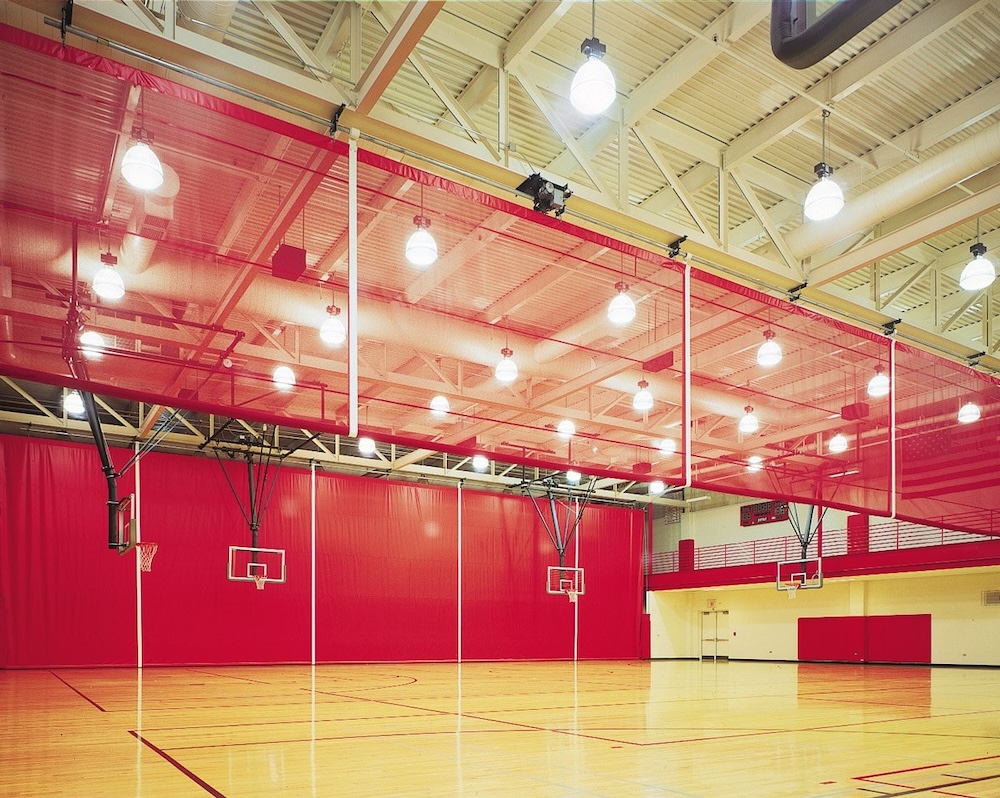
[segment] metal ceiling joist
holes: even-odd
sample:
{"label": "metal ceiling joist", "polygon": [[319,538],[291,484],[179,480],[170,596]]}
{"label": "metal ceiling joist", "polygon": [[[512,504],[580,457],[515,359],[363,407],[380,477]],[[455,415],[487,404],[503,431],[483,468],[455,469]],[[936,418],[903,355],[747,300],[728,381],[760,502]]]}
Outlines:
{"label": "metal ceiling joist", "polygon": [[359,113],[366,114],[371,111],[398,71],[409,57],[419,41],[445,4],[442,0],[410,0],[402,11],[355,87],[357,98],[354,109]]}
{"label": "metal ceiling joist", "polygon": [[832,72],[731,142],[725,156],[726,167],[732,167],[755,155],[789,132],[816,115],[820,107],[834,104],[883,73],[923,43],[948,31],[978,9],[987,0],[951,0],[946,3],[935,3]]}

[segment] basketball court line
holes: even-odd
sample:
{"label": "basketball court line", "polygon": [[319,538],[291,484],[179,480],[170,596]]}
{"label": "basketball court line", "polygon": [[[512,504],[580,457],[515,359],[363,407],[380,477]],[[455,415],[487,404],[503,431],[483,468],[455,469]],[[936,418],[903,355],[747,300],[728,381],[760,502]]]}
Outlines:
{"label": "basketball court line", "polygon": [[50,670],[49,673],[89,703],[102,712],[106,712],[107,710],[80,690],[71,684],[54,672]]}
{"label": "basketball court line", "polygon": [[144,745],[162,758],[176,769],[205,790],[215,798],[227,798],[224,794],[213,787],[200,777],[180,763],[167,753],[146,739],[141,734],[131,729],[129,733],[137,739]]}

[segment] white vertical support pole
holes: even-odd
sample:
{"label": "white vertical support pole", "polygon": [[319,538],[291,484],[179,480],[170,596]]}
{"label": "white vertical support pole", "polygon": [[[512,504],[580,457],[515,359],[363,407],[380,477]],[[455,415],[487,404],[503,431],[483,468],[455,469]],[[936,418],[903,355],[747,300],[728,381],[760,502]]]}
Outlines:
{"label": "white vertical support pole", "polygon": [[692,364],[691,339],[691,267],[689,263],[685,263],[683,273],[682,312],[683,336],[682,348],[684,360],[683,377],[682,440],[684,455],[684,488],[690,487],[692,480],[692,454],[691,450],[692,432],[691,368]]}
{"label": "white vertical support pole", "polygon": [[[575,498],[576,506],[574,516],[581,519],[577,525],[574,537],[575,541],[575,567],[580,568],[580,538],[582,531],[582,519],[580,516],[579,498]],[[579,595],[577,601],[573,603],[574,611],[574,652],[573,660],[575,665],[578,659],[579,627]],[[586,587],[584,582],[584,588]]]}
{"label": "white vertical support pole", "polygon": [[351,128],[349,143],[349,174],[348,197],[349,201],[348,218],[349,229],[348,264],[348,333],[349,435],[357,438],[358,430],[358,304],[357,299],[358,277],[358,248],[357,159],[358,130]]}
{"label": "white vertical support pole", "polygon": [[618,202],[620,210],[627,211],[629,206],[629,186],[630,182],[629,165],[629,127],[626,117],[626,103],[619,103],[618,136]]}
{"label": "white vertical support pole", "polygon": [[890,388],[889,401],[890,463],[890,478],[889,482],[890,494],[890,518],[895,520],[897,511],[897,495],[898,491],[897,478],[897,447],[896,388],[897,383],[896,376],[896,341],[894,337],[890,340],[889,361],[889,368]]}
{"label": "white vertical support pole", "polygon": [[463,642],[462,631],[463,579],[463,496],[463,483],[459,480],[458,487],[457,516],[457,633],[457,661],[460,666],[462,660],[462,646]]}
{"label": "white vertical support pole", "polygon": [[510,155],[509,124],[509,74],[506,69],[502,67],[498,70],[498,143],[501,156],[501,163],[505,168],[509,166]]}
{"label": "white vertical support pole", "polygon": [[315,668],[317,658],[316,653],[316,560],[317,526],[316,477],[316,464],[314,459],[310,461],[311,478],[310,482],[311,488],[311,539],[310,543],[311,561],[311,664]]}
{"label": "white vertical support pole", "polygon": [[[143,638],[142,615],[142,584],[140,563],[141,559],[138,548],[134,548],[135,557],[136,601],[137,666],[140,670],[143,666]],[[132,532],[135,536],[134,544],[141,540],[140,491],[140,459],[136,459],[134,464],[135,486],[133,506],[130,510],[135,515],[135,528]],[[138,454],[139,444],[137,440],[133,445],[134,454]]]}

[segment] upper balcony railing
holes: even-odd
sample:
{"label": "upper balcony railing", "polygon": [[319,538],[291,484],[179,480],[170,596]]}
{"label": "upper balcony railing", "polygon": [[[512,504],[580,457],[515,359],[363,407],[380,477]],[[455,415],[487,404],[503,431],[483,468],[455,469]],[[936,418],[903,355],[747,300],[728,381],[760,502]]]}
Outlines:
{"label": "upper balcony railing", "polygon": [[[857,553],[869,553],[977,542],[993,539],[986,536],[900,521],[889,521],[869,526],[866,547],[856,552],[850,549],[847,529],[826,530],[822,534],[822,549],[818,535],[810,544],[807,554],[808,558],[835,556]],[[801,548],[797,537],[791,535],[695,548],[694,569],[721,568],[791,560],[801,556]],[[651,574],[678,572],[678,551],[653,552]]]}

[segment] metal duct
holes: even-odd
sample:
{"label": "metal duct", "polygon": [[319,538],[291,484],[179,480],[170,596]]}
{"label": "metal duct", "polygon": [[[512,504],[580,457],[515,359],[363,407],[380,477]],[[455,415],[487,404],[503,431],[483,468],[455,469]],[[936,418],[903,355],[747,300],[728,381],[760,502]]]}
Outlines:
{"label": "metal duct", "polygon": [[128,232],[123,238],[119,255],[119,267],[128,273],[137,274],[147,269],[158,242],[165,236],[168,227],[173,218],[175,200],[180,188],[179,175],[169,166],[162,163],[164,179],[159,189],[141,194],[141,201],[135,202],[127,228]]}
{"label": "metal duct", "polygon": [[1000,159],[1000,125],[994,125],[932,157],[860,196],[848,198],[843,209],[834,219],[820,222],[807,222],[786,235],[786,243],[796,257],[803,258],[818,252],[844,238],[867,229],[879,222],[917,203],[926,200],[985,169],[995,166]]}
{"label": "metal duct", "polygon": [[[16,362],[18,358],[18,353],[14,343],[13,319],[11,315],[2,313],[2,308],[8,302],[0,302],[0,360],[10,363]],[[1,266],[0,271],[0,299],[7,300],[13,298],[12,287],[12,269],[8,266]]]}
{"label": "metal duct", "polygon": [[179,15],[178,24],[185,28],[193,31],[219,42],[223,41],[237,6],[237,0],[181,0],[178,4]]}

